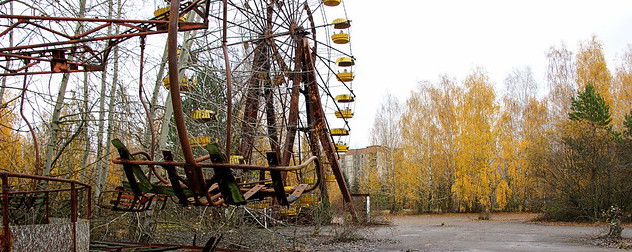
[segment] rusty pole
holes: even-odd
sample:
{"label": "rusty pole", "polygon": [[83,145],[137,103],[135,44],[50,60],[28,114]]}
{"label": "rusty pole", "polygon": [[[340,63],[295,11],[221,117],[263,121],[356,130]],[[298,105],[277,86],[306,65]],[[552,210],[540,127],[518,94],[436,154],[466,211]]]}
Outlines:
{"label": "rusty pole", "polygon": [[183,154],[186,164],[184,168],[192,189],[196,194],[201,195],[207,194],[204,189],[205,185],[204,179],[199,166],[198,166],[194,156],[192,150],[188,137],[182,105],[180,90],[180,82],[178,64],[177,51],[178,41],[177,37],[178,29],[179,1],[171,1],[171,6],[170,8],[167,44],[168,64],[169,69],[168,74],[170,80],[172,81],[173,85],[170,85],[170,93],[172,100],[173,114],[179,139],[182,147]]}
{"label": "rusty pole", "polygon": [[9,196],[8,185],[8,175],[3,173],[2,178],[3,203],[2,216],[3,214],[3,224],[4,232],[2,236],[2,241],[3,251],[11,251],[11,244],[10,239],[12,238],[10,234],[9,209],[8,210],[9,201],[8,194]]}
{"label": "rusty pole", "polygon": [[87,195],[88,200],[87,203],[87,217],[88,221],[91,220],[91,202],[92,196],[91,191],[91,187],[87,187],[88,194]]}
{"label": "rusty pole", "polygon": [[296,48],[294,64],[295,68],[295,73],[292,74],[292,85],[290,99],[290,105],[288,118],[287,123],[287,132],[285,142],[283,146],[282,152],[282,156],[281,160],[280,165],[284,166],[288,165],[293,153],[294,148],[293,150],[297,130],[298,130],[299,105],[300,87],[301,74],[298,73],[301,71],[302,61],[302,46],[297,46]]}
{"label": "rusty pole", "polygon": [[222,47],[224,58],[225,63],[225,67],[227,95],[227,107],[226,138],[226,147],[225,151],[229,156],[231,153],[231,146],[232,138],[231,134],[232,122],[232,83],[231,68],[229,60],[227,41],[227,0],[223,0],[223,22]]}
{"label": "rusty pole", "polygon": [[347,207],[352,217],[353,221],[357,222],[358,220],[357,214],[354,207],[352,197],[345,180],[338,161],[334,145],[330,136],[327,131],[326,120],[321,102],[317,83],[316,72],[314,62],[307,38],[303,38],[302,45],[305,50],[304,54],[307,71],[307,82],[309,97],[312,103],[314,120],[315,125],[313,129],[318,137],[324,152],[329,162],[332,171],[334,175]]}
{"label": "rusty pole", "polygon": [[77,252],[77,234],[76,227],[78,211],[77,204],[77,194],[76,187],[74,182],[71,182],[71,200],[72,204],[71,208],[72,214],[71,212],[72,230],[72,236],[73,250],[71,250]]}

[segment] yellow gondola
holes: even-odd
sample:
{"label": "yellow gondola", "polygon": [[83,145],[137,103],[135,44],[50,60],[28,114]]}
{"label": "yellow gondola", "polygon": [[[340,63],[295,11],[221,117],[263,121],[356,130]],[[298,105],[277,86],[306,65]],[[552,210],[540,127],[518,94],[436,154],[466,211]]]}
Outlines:
{"label": "yellow gondola", "polygon": [[212,110],[196,110],[190,115],[192,116],[190,117],[199,122],[209,122],[214,121],[218,118],[216,118],[216,113]]}
{"label": "yellow gondola", "polygon": [[353,73],[344,71],[346,72],[338,73],[336,75],[338,80],[344,82],[349,82],[354,80],[354,76]]}
{"label": "yellow gondola", "polygon": [[335,129],[331,129],[330,132],[332,136],[345,136],[349,135],[349,131],[347,129],[343,128],[333,128]]}
{"label": "yellow gondola", "polygon": [[334,174],[329,174],[325,175],[325,181],[328,182],[335,182],[336,180],[336,178]]}
{"label": "yellow gondola", "polygon": [[338,6],[341,2],[341,0],[323,0],[324,5],[329,6]]}
{"label": "yellow gondola", "polygon": [[350,149],[349,148],[346,144],[336,144],[335,147],[336,147],[336,151],[339,152],[346,152]]}
{"label": "yellow gondola", "polygon": [[[189,91],[191,87],[196,86],[197,84],[197,79],[188,80],[186,76],[183,76],[181,80],[180,86],[180,90],[183,91]],[[162,83],[163,81],[163,85],[168,89],[170,88],[170,81],[169,77],[164,77]]]}
{"label": "yellow gondola", "polygon": [[351,109],[347,109],[343,110],[337,111],[336,110],[335,115],[338,118],[353,118],[354,114]]}
{"label": "yellow gondola", "polygon": [[355,62],[353,58],[349,57],[338,57],[340,58],[336,59],[336,64],[340,67],[350,67],[355,65]]}
{"label": "yellow gondola", "polygon": [[332,21],[332,25],[333,24],[335,29],[346,29],[350,27],[351,25],[349,20],[342,18],[337,18]]}
{"label": "yellow gondola", "polygon": [[334,43],[339,44],[346,44],[350,42],[350,38],[349,34],[344,33],[340,32],[342,33],[334,34],[331,37],[331,38]]}
{"label": "yellow gondola", "polygon": [[353,96],[354,95],[348,94],[340,94],[342,95],[338,95],[334,98],[335,100],[336,101],[340,103],[347,103],[354,102],[355,100]]}

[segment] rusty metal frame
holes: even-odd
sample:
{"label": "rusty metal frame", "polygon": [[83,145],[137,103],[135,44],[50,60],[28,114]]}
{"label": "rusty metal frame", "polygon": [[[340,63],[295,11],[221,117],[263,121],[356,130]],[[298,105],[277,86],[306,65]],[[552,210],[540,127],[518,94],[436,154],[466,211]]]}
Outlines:
{"label": "rusty metal frame", "polygon": [[[5,71],[0,76],[8,76],[99,71],[104,71],[110,51],[113,47],[133,37],[167,33],[168,20],[166,20],[167,14],[165,13],[149,20],[109,19],[36,16],[10,15],[0,15],[0,20],[17,20],[0,33],[0,39],[14,30],[26,26],[63,38],[58,41],[52,42],[0,48],[0,62],[14,63],[16,67],[10,68],[3,66],[8,64],[0,64],[0,68]],[[182,31],[208,28],[208,16],[210,0],[194,0],[184,3],[178,10],[177,16],[181,17],[191,12],[197,13],[204,18],[201,23],[189,22],[177,22],[177,30]],[[98,26],[78,35],[70,35],[51,29],[49,24],[53,22],[80,23],[92,23]],[[127,29],[120,34],[103,36],[93,36],[98,32],[112,26],[119,26]],[[50,63],[51,71],[28,71],[41,63]],[[98,47],[102,50],[93,49],[88,45],[106,40],[106,44]],[[172,18],[176,21],[180,18]]]}
{"label": "rusty metal frame", "polygon": [[[43,193],[46,197],[44,201],[46,205],[45,214],[46,214],[45,218],[48,219],[48,203],[49,205],[48,196],[50,192],[60,192],[69,191],[71,195],[71,213],[72,231],[71,236],[73,240],[73,251],[77,251],[76,236],[76,223],[78,219],[78,192],[81,190],[87,190],[87,219],[91,220],[91,186],[87,184],[78,181],[67,179],[54,178],[34,175],[21,174],[6,172],[0,172],[0,179],[2,182],[2,199],[3,235],[0,241],[2,247],[2,251],[11,251],[11,244],[9,240],[11,237],[9,214],[9,201],[10,195],[21,194],[39,194]],[[9,187],[9,178],[19,178],[32,179],[38,182],[58,182],[67,184],[70,188],[33,190],[27,191],[11,191]]]}

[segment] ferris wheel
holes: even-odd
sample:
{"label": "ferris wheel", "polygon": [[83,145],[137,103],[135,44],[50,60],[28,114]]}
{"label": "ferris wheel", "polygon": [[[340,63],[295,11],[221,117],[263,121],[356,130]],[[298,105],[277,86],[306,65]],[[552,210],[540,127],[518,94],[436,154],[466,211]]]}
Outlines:
{"label": "ferris wheel", "polygon": [[[226,143],[225,152],[231,155],[230,162],[251,165],[266,164],[284,166],[300,164],[311,157],[317,156],[324,165],[283,175],[284,185],[310,186],[319,184],[322,193],[327,194],[327,182],[337,182],[346,202],[352,201],[338,162],[338,154],[349,150],[346,144],[350,129],[349,121],[353,116],[353,85],[355,61],[350,46],[350,21],[343,3],[339,0],[284,1],[266,0],[240,1],[212,2],[209,9],[209,29],[195,37],[191,46],[185,48],[184,56],[201,63],[187,64],[179,70],[185,75],[181,84],[197,83],[195,87],[183,93],[184,109],[191,115],[187,121],[188,137],[191,146],[203,146],[213,141]],[[240,172],[237,180],[246,184],[267,178],[262,171],[259,176]],[[199,111],[210,111],[218,115],[200,126],[196,116]],[[187,81],[187,76],[196,76],[195,81]]]}
{"label": "ferris wheel", "polygon": [[[333,182],[337,181],[334,170],[340,171],[337,153],[346,152],[354,101],[353,85],[355,61],[351,50],[350,21],[343,2],[338,0],[284,1],[257,0],[253,1],[228,1],[225,7],[220,1],[211,3],[209,14],[209,30],[197,35],[186,53],[188,57],[203,64],[189,64],[180,71],[185,75],[181,84],[198,83],[192,90],[183,93],[186,113],[191,113],[191,117],[187,124],[192,145],[204,146],[209,141],[229,142],[226,152],[233,156],[233,161],[240,160],[247,164],[265,164],[269,152],[277,153],[279,165],[298,164],[312,156],[319,156],[335,164],[324,174],[327,181]],[[192,115],[199,111],[212,111],[220,117],[205,124],[194,123],[198,118]],[[299,174],[296,183],[314,181],[315,171]],[[230,76],[232,105],[228,106],[224,94]],[[225,123],[232,127],[232,133],[226,134]],[[232,123],[226,121],[229,113],[234,113]],[[194,81],[186,81],[187,76],[197,76]],[[225,44],[227,53],[222,49]]]}
{"label": "ferris wheel", "polygon": [[[303,96],[309,86],[307,75],[313,73],[315,77],[312,81],[318,89],[320,101],[332,127],[336,142],[345,143],[340,131],[349,132],[348,120],[353,116],[353,69],[355,61],[351,53],[349,30],[351,26],[342,1],[280,1],[260,0],[256,1],[228,1],[227,10],[226,35],[222,34],[224,10],[221,4],[211,5],[209,30],[197,38],[190,50],[191,55],[200,62],[210,63],[201,68],[194,66],[188,69],[206,79],[198,82],[215,83],[208,86],[219,90],[206,90],[203,94],[218,93],[227,79],[226,74],[231,74],[235,101],[233,109],[240,113],[235,119],[234,128],[240,140],[233,140],[235,149],[228,151],[242,155],[247,162],[255,160],[269,149],[282,154],[291,151],[297,132],[309,129],[308,116],[309,105]],[[222,101],[208,101],[206,106],[221,110],[227,110]],[[222,46],[224,39],[228,47],[229,64],[224,64]],[[290,163],[290,155],[282,158],[281,164]],[[337,149],[344,152],[347,148],[345,144],[338,144]],[[295,155],[291,158],[301,158]]]}

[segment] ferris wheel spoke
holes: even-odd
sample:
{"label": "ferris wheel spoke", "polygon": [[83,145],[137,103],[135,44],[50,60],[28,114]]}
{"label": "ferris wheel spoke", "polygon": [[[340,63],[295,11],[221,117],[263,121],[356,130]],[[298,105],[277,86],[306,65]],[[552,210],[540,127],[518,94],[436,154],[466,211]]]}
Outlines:
{"label": "ferris wheel spoke", "polygon": [[246,17],[248,21],[249,21],[256,26],[257,30],[261,31],[265,28],[266,24],[262,22],[261,21],[261,14],[257,6],[257,1],[251,1],[253,2],[255,6],[255,10],[253,10],[251,5],[247,2],[244,3],[245,8],[239,6],[231,1],[229,1],[233,4],[231,4],[235,9],[241,13],[241,16]]}
{"label": "ferris wheel spoke", "polygon": [[294,3],[295,2],[291,2],[289,3],[285,3],[280,7],[282,8],[278,8],[278,12],[281,13],[287,23],[288,26],[291,26],[292,23],[296,22],[296,18],[298,18],[294,15],[293,15],[291,10]]}
{"label": "ferris wheel spoke", "polygon": [[[284,59],[288,59],[288,55],[286,51],[281,51],[283,50],[279,48],[275,42],[276,40],[272,42],[271,41],[270,45],[273,57],[274,57],[274,62],[276,62],[279,64],[281,71],[285,72],[289,72],[290,68],[288,67],[288,63]],[[284,53],[284,55],[281,55],[280,51]],[[291,51],[294,48],[290,48]]]}

